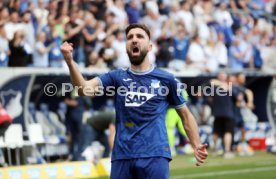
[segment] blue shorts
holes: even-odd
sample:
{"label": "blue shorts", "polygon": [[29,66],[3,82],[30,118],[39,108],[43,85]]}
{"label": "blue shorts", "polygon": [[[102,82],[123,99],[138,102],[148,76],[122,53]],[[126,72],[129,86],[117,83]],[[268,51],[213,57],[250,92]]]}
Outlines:
{"label": "blue shorts", "polygon": [[140,158],[134,159],[118,160],[112,161],[111,174],[110,179],[169,179],[169,159],[162,157],[154,157],[150,158]]}

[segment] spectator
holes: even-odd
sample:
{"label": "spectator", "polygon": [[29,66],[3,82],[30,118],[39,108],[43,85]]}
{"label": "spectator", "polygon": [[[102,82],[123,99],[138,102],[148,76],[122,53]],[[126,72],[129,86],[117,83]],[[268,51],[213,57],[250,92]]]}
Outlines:
{"label": "spectator", "polygon": [[207,61],[204,50],[201,44],[200,43],[200,38],[196,33],[192,39],[192,41],[189,47],[189,50],[188,50],[186,63],[194,68],[200,69],[202,71],[206,71],[206,63]]}
{"label": "spectator", "polygon": [[106,0],[95,0],[97,1],[92,1],[91,4],[90,9],[88,10],[90,10],[92,14],[94,14],[96,19],[99,20],[104,21],[107,7],[106,2]]}
{"label": "spectator", "polygon": [[173,37],[173,54],[174,60],[170,62],[169,67],[173,69],[177,69],[180,70],[184,68],[185,67],[187,52],[188,52],[190,40],[188,36],[187,35],[185,27],[182,25],[178,25],[176,34],[174,35],[177,37]]}
{"label": "spectator", "polygon": [[229,62],[228,61],[228,49],[227,49],[225,44],[224,43],[224,34],[220,32],[218,34],[218,41],[217,39],[215,50],[216,48],[217,57],[219,65],[220,68],[224,68],[227,67]]}
{"label": "spectator", "polygon": [[157,39],[158,51],[156,55],[156,64],[158,67],[162,67],[164,68],[168,67],[168,65],[170,61],[173,57],[172,52],[171,53],[170,49],[172,46],[172,42],[171,38],[165,36],[161,36]]}
{"label": "spectator", "polygon": [[229,49],[229,56],[230,66],[233,71],[242,71],[244,67],[243,66],[243,65],[244,58],[246,54],[243,50],[243,53],[240,49],[240,42],[242,40],[236,37],[233,40],[232,44]]}
{"label": "spectator", "polygon": [[[69,5],[68,1],[63,0],[58,2],[59,1],[52,1],[46,0],[47,4],[47,10],[49,11],[48,15],[49,17],[49,14],[54,15],[56,17],[58,16],[59,10],[59,4],[63,4],[62,5],[62,10],[64,10],[63,8],[64,8],[68,9],[68,3]],[[44,6],[46,5],[44,2]],[[67,6],[67,7],[63,7],[66,6]]]}
{"label": "spectator", "polygon": [[123,28],[127,25],[128,21],[128,17],[126,12],[125,9],[123,0],[106,0],[107,2],[107,12],[110,12],[114,14],[115,15],[114,22],[115,23],[119,25],[119,28]]}
{"label": "spectator", "polygon": [[170,12],[168,16],[170,20],[171,20],[175,23],[179,23],[179,19],[177,15],[180,9],[180,6],[178,2],[175,2],[171,4],[170,8]]}
{"label": "spectator", "polygon": [[222,95],[215,93],[213,97],[211,99],[211,103],[212,113],[215,118],[214,122],[213,131],[213,140],[214,142],[213,151],[215,155],[217,151],[216,147],[217,143],[219,137],[223,138],[224,150],[224,157],[227,158],[233,158],[234,154],[231,152],[232,136],[234,129],[233,109],[233,105],[232,96],[229,95],[229,91],[232,90],[227,82],[227,75],[223,72],[219,72],[216,80],[211,80],[211,85],[214,85],[215,87],[221,89],[219,90],[214,90],[217,91],[222,91],[227,95]]}
{"label": "spectator", "polygon": [[248,5],[248,7],[249,7],[251,11],[250,11],[254,18],[258,18],[262,16],[264,14],[265,6],[265,2],[262,0],[251,0]]}
{"label": "spectator", "polygon": [[242,1],[235,1],[239,10],[242,10],[244,14],[248,15],[250,12],[249,6],[248,5],[249,1],[245,0],[240,0]]}
{"label": "spectator", "polygon": [[66,28],[65,34],[63,38],[63,40],[67,41],[70,43],[74,44],[74,45],[75,48],[73,53],[74,61],[75,59],[78,64],[83,64],[84,61],[83,56],[83,50],[81,46],[82,33],[81,32],[85,24],[82,20],[78,18],[78,13],[76,10],[75,12],[71,12],[70,17],[70,21],[66,24]]}
{"label": "spectator", "polygon": [[234,113],[235,127],[236,127],[240,130],[241,134],[241,140],[240,140],[243,144],[245,141],[245,126],[244,121],[242,117],[241,110],[244,100],[244,94],[239,85],[237,81],[237,77],[234,75],[229,75],[228,80],[229,83],[232,83],[232,89],[234,96],[236,96],[237,97],[233,99],[234,105],[233,104]]}
{"label": "spectator", "polygon": [[17,12],[21,15],[20,6],[21,3],[20,0],[11,0],[10,2],[9,0],[9,5],[8,5],[10,10],[12,11],[16,11]]}
{"label": "spectator", "polygon": [[238,73],[236,76],[236,81],[237,87],[243,98],[240,99],[240,105],[238,106],[240,110],[240,115],[241,124],[240,128],[241,132],[240,146],[241,146],[240,154],[242,155],[246,154],[247,155],[251,155],[253,154],[252,150],[248,145],[246,141],[246,131],[245,127],[255,126],[254,123],[256,123],[258,120],[257,116],[252,112],[255,107],[254,102],[254,95],[251,89],[247,88],[246,87],[246,77],[244,73]]}
{"label": "spectator", "polygon": [[99,53],[99,57],[102,58],[109,68],[114,68],[114,63],[116,58],[116,54],[115,50],[112,46],[112,43],[114,39],[114,36],[108,36],[108,37],[104,39],[103,46],[100,50]]}
{"label": "spectator", "polygon": [[26,11],[23,15],[22,22],[24,32],[26,36],[25,40],[27,41],[25,42],[29,44],[31,48],[33,48],[35,44],[35,30],[32,23],[31,18],[31,13],[27,12]]}
{"label": "spectator", "polygon": [[254,68],[253,54],[254,50],[252,45],[250,41],[251,37],[250,33],[246,34],[242,34],[241,31],[241,29],[237,29],[236,32],[236,37],[240,39],[240,43],[238,49],[240,52],[244,54],[243,60],[243,64],[244,68]]}
{"label": "spectator", "polygon": [[114,66],[117,68],[125,68],[130,67],[130,63],[129,62],[128,57],[125,46],[126,46],[125,36],[124,31],[120,30],[117,30],[115,34],[115,39],[113,40],[111,45],[114,50],[115,48],[115,51],[117,58],[115,62],[114,61]]}
{"label": "spectator", "polygon": [[261,54],[263,61],[262,70],[268,72],[275,73],[276,65],[275,61],[276,62],[274,57],[276,56],[276,50],[275,52],[276,46],[276,38],[272,38],[271,41],[270,46],[266,47],[263,47],[261,53]]}
{"label": "spectator", "polygon": [[212,9],[210,5],[210,0],[206,0],[208,1],[197,1],[197,2],[193,7],[193,11],[195,18],[196,27],[197,31],[196,33],[199,35],[200,41],[204,42],[202,43],[204,44],[210,35],[210,30],[208,26],[208,23],[213,21],[213,18],[211,13],[212,11]]}
{"label": "spectator", "polygon": [[99,57],[97,52],[93,51],[91,51],[88,56],[89,63],[88,68],[92,70],[92,69],[95,70],[107,70],[107,65],[103,60],[103,59]]}
{"label": "spectator", "polygon": [[0,12],[0,24],[4,24],[3,25],[9,21],[10,17],[9,11],[7,7],[1,7]]}
{"label": "spectator", "polygon": [[57,1],[53,1],[49,2],[49,9],[51,9],[51,11],[55,11],[55,13],[51,12],[50,13],[52,17],[53,15],[53,19],[55,22],[55,27],[58,36],[63,37],[65,33],[65,26],[70,20],[69,13],[68,5],[69,7],[69,2],[64,0],[63,0],[58,9],[56,11],[56,7],[55,2]]}
{"label": "spectator", "polygon": [[141,17],[141,14],[140,9],[138,3],[138,1],[136,0],[131,0],[127,6],[126,8],[126,12],[128,16],[128,23],[130,24],[134,23],[138,23]]}
{"label": "spectator", "polygon": [[25,41],[25,36],[24,32],[25,31],[20,30],[16,31],[13,38],[9,43],[10,54],[9,59],[8,66],[13,67],[25,67],[31,64],[32,62],[32,56],[31,56],[29,48]]}
{"label": "spectator", "polygon": [[62,38],[63,30],[59,28],[60,24],[58,24],[53,15],[49,15],[47,18],[48,24],[42,28],[42,31],[46,33],[46,39],[45,44],[46,46],[50,46],[50,44],[56,44],[51,46],[48,56],[49,62],[49,66],[52,67],[62,67],[63,59],[60,49],[61,48],[59,48],[62,43]]}
{"label": "spectator", "polygon": [[212,37],[210,37],[207,42],[207,43],[204,47],[204,52],[207,60],[206,65],[206,66],[208,70],[208,71],[212,72],[216,72],[218,70],[219,64],[218,53],[217,51],[215,42],[210,38]]}
{"label": "spectator", "polygon": [[52,67],[63,67],[63,58],[61,53],[60,48],[59,48],[62,43],[62,37],[57,34],[56,29],[51,28],[50,35],[47,40],[46,43],[47,46],[51,46],[53,48],[50,48],[49,54],[48,59],[49,57],[49,66]]}
{"label": "spectator", "polygon": [[13,39],[14,35],[15,32],[19,30],[22,30],[23,28],[22,22],[21,24],[19,21],[19,17],[18,12],[14,11],[10,13],[10,21],[7,21],[4,26],[5,30],[7,34],[7,38],[10,40]]}
{"label": "spectator", "polygon": [[162,16],[163,15],[169,16],[170,11],[170,7],[171,3],[169,0],[159,0],[161,1],[157,1],[158,6],[159,10],[159,12]]}
{"label": "spectator", "polygon": [[34,2],[32,1],[28,1],[28,6],[25,12],[30,13],[30,18],[35,32],[34,36],[34,38],[38,29],[39,24],[37,23],[39,23],[34,14],[34,7],[35,9]]}
{"label": "spectator", "polygon": [[36,67],[48,67],[49,65],[49,61],[48,54],[51,49],[55,46],[56,46],[55,42],[53,42],[48,46],[47,47],[44,45],[46,40],[46,34],[43,32],[38,32],[33,55],[33,66]]}
{"label": "spectator", "polygon": [[227,8],[227,4],[225,2],[221,2],[218,4],[218,8],[219,9],[215,10],[214,14],[214,18],[219,25],[223,27],[226,27],[231,28],[232,24],[233,26],[233,21],[230,13],[229,12],[226,8]]}
{"label": "spectator", "polygon": [[176,15],[178,20],[178,22],[180,22],[184,24],[185,26],[185,28],[187,32],[190,36],[193,35],[193,32],[195,28],[194,25],[195,25],[194,20],[194,16],[191,11],[191,5],[189,1],[181,1],[180,6],[181,4],[181,8]]}
{"label": "spectator", "polygon": [[[113,34],[115,34],[113,33],[119,29],[119,24],[115,22],[115,14],[112,12],[107,12],[105,16],[105,23],[104,21],[103,26],[105,26],[105,32],[107,36],[109,36]],[[101,22],[103,22],[102,20]]]}
{"label": "spectator", "polygon": [[227,8],[227,6],[226,2],[221,2],[218,4],[218,8],[215,10],[214,14],[215,22],[214,27],[215,27],[217,31],[221,31],[224,33],[225,39],[224,39],[227,46],[229,46],[232,40],[233,36],[232,26],[233,24],[234,23],[230,13],[229,12],[226,8]]}
{"label": "spectator", "polygon": [[86,14],[85,21],[85,26],[82,32],[84,39],[84,49],[86,62],[86,66],[89,65],[89,61],[87,60],[90,52],[94,50],[98,36],[100,33],[104,32],[103,26],[99,25],[99,24],[96,20],[92,14]]}
{"label": "spectator", "polygon": [[140,22],[144,24],[149,27],[150,30],[152,35],[154,36],[152,38],[155,42],[157,39],[161,34],[161,30],[164,23],[168,20],[167,16],[163,15],[160,15],[158,11],[158,7],[156,3],[153,1],[147,1],[146,4],[146,10],[147,14],[142,18]]}
{"label": "spectator", "polygon": [[39,29],[42,29],[39,31],[42,31],[46,33],[47,39],[51,37],[51,31],[55,30],[55,28],[56,24],[57,24],[55,19],[53,15],[49,14],[51,15],[48,15],[47,20],[47,24]]}
{"label": "spectator", "polygon": [[188,51],[190,40],[188,35],[187,34],[186,30],[184,26],[179,25],[178,28],[177,32],[176,37],[175,36],[173,40],[174,54],[174,59],[180,60],[184,62],[186,61],[186,56]]}
{"label": "spectator", "polygon": [[49,14],[49,11],[44,7],[46,7],[44,3],[44,0],[38,0],[38,6],[34,8],[34,12],[33,12],[35,17],[37,20],[39,25],[39,29],[40,29],[47,24],[47,18]]}

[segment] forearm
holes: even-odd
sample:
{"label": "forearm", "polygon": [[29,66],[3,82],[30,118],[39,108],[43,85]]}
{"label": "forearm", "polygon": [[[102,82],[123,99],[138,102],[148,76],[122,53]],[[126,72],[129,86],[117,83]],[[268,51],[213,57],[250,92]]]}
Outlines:
{"label": "forearm", "polygon": [[199,135],[199,132],[198,127],[196,121],[194,117],[187,107],[187,106],[182,107],[184,108],[177,109],[177,111],[182,120],[182,123],[188,137],[191,144],[194,149],[200,145],[201,143]]}
{"label": "forearm", "polygon": [[246,104],[248,108],[252,110],[253,108],[254,110],[254,97],[253,93],[250,89],[246,89],[245,92],[245,94],[247,98],[247,104]]}
{"label": "forearm", "polygon": [[199,133],[198,127],[194,117],[190,112],[188,115],[187,113],[186,119],[182,119],[183,126],[185,129],[187,135],[191,144],[194,149],[201,144]]}
{"label": "forearm", "polygon": [[253,103],[253,98],[254,100],[253,93],[250,89],[246,89],[245,92],[245,93],[248,103]]}
{"label": "forearm", "polygon": [[78,89],[78,93],[81,95],[84,95],[83,89],[85,89],[86,83],[86,82],[78,68],[77,64],[73,61],[72,60],[71,64],[68,64],[68,66],[70,73],[70,78],[72,83],[74,87]]}

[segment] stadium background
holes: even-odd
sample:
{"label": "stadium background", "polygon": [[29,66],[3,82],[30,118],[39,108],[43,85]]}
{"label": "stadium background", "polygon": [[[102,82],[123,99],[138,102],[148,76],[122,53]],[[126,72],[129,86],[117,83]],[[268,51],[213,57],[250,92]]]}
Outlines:
{"label": "stadium background", "polygon": [[[54,175],[58,178],[96,176],[102,172],[104,176],[107,172],[100,169],[103,165],[108,170],[108,161],[101,165],[101,160],[97,158],[98,165],[90,161],[82,163],[75,163],[68,160],[69,152],[66,133],[49,138],[38,144],[28,142],[30,137],[28,128],[29,122],[30,103],[37,111],[41,111],[41,104],[46,104],[51,112],[57,114],[64,97],[60,95],[62,83],[70,82],[68,71],[63,61],[59,48],[64,39],[75,44],[74,56],[83,73],[88,79],[101,74],[115,68],[125,67],[129,65],[124,50],[125,40],[121,32],[128,23],[143,22],[150,27],[154,44],[154,51],[149,56],[153,63],[173,73],[183,82],[191,86],[199,86],[216,77],[217,72],[221,70],[233,74],[243,71],[247,77],[245,86],[253,91],[255,108],[253,112],[257,115],[259,123],[251,134],[251,138],[256,138],[258,142],[265,140],[267,146],[256,146],[264,152],[256,152],[254,156],[238,157],[232,160],[234,164],[220,157],[211,157],[203,171],[207,175],[197,176],[201,171],[193,168],[193,158],[181,150],[172,163],[172,178],[220,177],[220,169],[222,174],[236,170],[237,178],[250,177],[248,173],[260,170],[261,175],[252,175],[257,178],[267,174],[267,179],[275,176],[272,172],[276,157],[263,151],[271,152],[275,143],[276,105],[275,62],[276,29],[275,24],[275,0],[227,0],[223,1],[213,0],[159,1],[97,0],[93,1],[81,0],[68,1],[64,0],[13,0],[9,1],[1,0],[0,5],[0,38],[1,42],[0,71],[0,90],[1,104],[13,118],[12,124],[20,124],[23,128],[23,137],[25,142],[9,146],[1,139],[1,148],[4,152],[5,162],[4,168],[0,168],[0,178],[6,178],[48,176]],[[240,50],[245,54],[241,59],[242,63],[236,63],[237,59],[233,58],[234,50],[233,44],[237,41],[243,42]],[[100,98],[92,101],[93,111],[109,105],[109,100]],[[47,83],[54,83],[57,87],[58,93],[52,96],[46,96],[44,89]],[[201,139],[211,143],[210,126],[206,128],[203,126],[200,131]],[[37,155],[32,159],[33,149],[29,149],[35,147],[47,164],[23,167],[28,164],[43,163]],[[23,33],[23,38],[20,42],[21,52],[15,50],[16,42]],[[226,51],[226,56],[215,51],[216,47]],[[80,172],[70,173],[74,164]],[[258,170],[259,163],[264,164],[267,168]],[[221,163],[225,168],[215,167],[216,163]],[[44,49],[43,54],[38,53],[39,49]],[[6,165],[14,165],[18,168],[11,168]],[[11,158],[7,157],[11,151]],[[198,35],[199,42],[195,41]],[[225,37],[220,39],[220,35]]]}

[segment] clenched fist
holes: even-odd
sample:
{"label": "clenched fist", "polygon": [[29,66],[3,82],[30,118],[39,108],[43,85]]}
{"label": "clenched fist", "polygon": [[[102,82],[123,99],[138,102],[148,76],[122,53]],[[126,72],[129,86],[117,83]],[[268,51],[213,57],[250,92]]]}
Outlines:
{"label": "clenched fist", "polygon": [[73,61],[73,45],[72,43],[64,42],[61,46],[60,48],[65,60],[68,65],[70,65]]}

